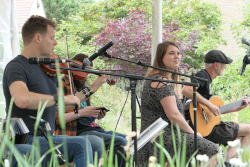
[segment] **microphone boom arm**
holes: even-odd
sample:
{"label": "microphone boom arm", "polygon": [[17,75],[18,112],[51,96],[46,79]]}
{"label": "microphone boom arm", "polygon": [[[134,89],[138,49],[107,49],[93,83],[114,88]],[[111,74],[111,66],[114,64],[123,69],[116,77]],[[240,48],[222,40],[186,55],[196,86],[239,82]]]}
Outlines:
{"label": "microphone boom arm", "polygon": [[123,59],[113,56],[109,55],[106,51],[104,54],[104,56],[109,58],[113,58],[125,61],[136,64],[141,66],[148,67],[163,71],[169,72],[175,74],[176,74],[187,77],[191,78],[192,79],[190,80],[195,79],[206,82],[209,80],[202,78],[198,77],[184,74],[176,72],[161,68],[148,65],[147,65],[139,60],[137,63],[132,61]]}

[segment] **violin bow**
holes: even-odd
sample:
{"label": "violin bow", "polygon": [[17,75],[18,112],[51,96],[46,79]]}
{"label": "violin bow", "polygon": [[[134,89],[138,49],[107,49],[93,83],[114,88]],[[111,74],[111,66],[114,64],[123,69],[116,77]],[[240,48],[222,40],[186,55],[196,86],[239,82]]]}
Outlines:
{"label": "violin bow", "polygon": [[[71,70],[68,70],[69,81],[70,85],[71,94],[75,96],[74,85],[73,78]],[[68,46],[67,41],[67,30],[65,29],[62,30],[65,31],[66,41],[66,58],[69,60]],[[74,108],[74,113],[77,114],[78,114],[78,108],[76,104]],[[68,61],[67,65],[69,69],[70,67],[70,63]]]}

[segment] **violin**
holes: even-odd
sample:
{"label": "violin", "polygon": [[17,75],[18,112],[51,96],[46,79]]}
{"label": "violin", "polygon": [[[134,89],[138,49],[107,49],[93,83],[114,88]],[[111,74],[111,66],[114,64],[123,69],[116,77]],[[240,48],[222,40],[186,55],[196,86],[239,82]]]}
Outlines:
{"label": "violin", "polygon": [[[84,81],[86,78],[88,74],[88,73],[77,71],[72,71],[72,74],[73,78],[80,81]],[[48,65],[44,64],[41,64],[41,68],[46,72],[46,74],[53,76],[54,76],[58,75],[56,73],[56,69],[52,68]],[[59,55],[57,55],[53,53],[51,57],[51,58],[56,59],[60,59]],[[59,63],[59,67],[68,67],[67,63]],[[60,72],[63,74],[68,74],[68,70],[60,69]],[[70,60],[73,62],[76,60]],[[51,64],[54,65],[55,65],[55,63]]]}
{"label": "violin", "polygon": [[[75,79],[79,81],[85,81],[87,79],[88,75],[88,73],[87,72],[75,71],[71,71],[73,79]],[[56,76],[56,69],[50,67],[49,65],[45,64],[41,64],[41,67],[45,73],[52,76]],[[70,64],[72,68],[80,68],[81,70],[83,63],[76,60],[70,60],[71,62]],[[108,78],[106,82],[110,85],[110,86],[115,84],[116,81],[113,79],[109,80]],[[51,57],[51,58],[56,59],[60,59],[59,55],[57,55],[53,53]],[[60,72],[63,74],[67,74],[68,76],[68,70],[60,69]],[[62,67],[68,67],[67,63],[59,63],[59,66]],[[54,63],[51,65],[55,65]]]}
{"label": "violin", "polygon": [[[71,66],[73,67],[80,68],[81,70],[83,63],[81,62],[76,60],[72,60],[71,58],[72,63],[71,61]],[[75,76],[75,78],[74,77],[73,75],[74,80],[75,79],[79,81],[86,80],[82,78],[86,76],[81,76],[82,73],[86,73],[87,72],[82,72],[78,71],[80,75],[79,76]],[[111,86],[115,84],[117,82],[113,79],[107,79],[106,82]],[[101,76],[100,74],[96,74],[96,75]],[[88,76],[88,73],[87,74]]]}

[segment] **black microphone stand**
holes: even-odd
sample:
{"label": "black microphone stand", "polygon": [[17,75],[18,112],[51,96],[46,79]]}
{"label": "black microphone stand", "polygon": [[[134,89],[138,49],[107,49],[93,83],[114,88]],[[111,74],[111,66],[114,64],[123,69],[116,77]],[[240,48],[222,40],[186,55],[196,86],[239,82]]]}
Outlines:
{"label": "black microphone stand", "polygon": [[[167,81],[166,80],[150,78],[137,75],[126,74],[124,75],[111,73],[103,72],[88,70],[86,69],[74,68],[60,67],[60,69],[76,71],[80,71],[82,72],[100,75],[105,74],[105,75],[116,76],[122,77],[130,79],[131,100],[132,122],[132,131],[137,131],[136,126],[136,94],[135,89],[136,91],[137,80],[148,80],[161,82],[165,82]],[[136,136],[132,139],[134,139],[134,165],[137,166],[138,166],[137,147],[137,136]],[[198,87],[198,84],[196,83],[184,82],[170,81],[170,80],[166,82],[172,83],[181,84],[197,87]],[[55,68],[55,66],[51,66],[51,68]],[[169,71],[169,72],[174,73],[176,72]],[[198,77],[193,77],[198,79],[200,78]],[[186,75],[189,77],[191,76]],[[194,134],[197,135],[197,133]],[[162,68],[157,68],[160,69]],[[85,66],[83,67],[85,68]],[[163,68],[162,70],[164,70]]]}
{"label": "black microphone stand", "polygon": [[241,76],[244,72],[247,64],[250,64],[250,59],[249,55],[245,55],[245,57],[243,59],[242,67],[240,69],[239,73]]}
{"label": "black microphone stand", "polygon": [[[243,75],[244,72],[247,64],[250,64],[250,56],[249,58],[250,54],[250,47],[249,47],[246,54],[244,58],[243,59],[243,63],[240,69],[239,74],[242,75]],[[247,44],[249,46],[249,43],[246,38],[243,38],[242,41],[242,43]]]}
{"label": "black microphone stand", "polygon": [[[65,164],[66,166],[71,167],[71,165],[65,160],[64,156],[57,147],[56,149],[57,155],[56,156],[60,158]],[[49,140],[47,134],[46,134],[41,126],[40,124],[38,127],[38,131],[39,129],[43,137],[44,136],[45,137],[48,142],[49,142]],[[53,144],[55,146],[56,146],[54,141]]]}
{"label": "black microphone stand", "polygon": [[[193,103],[194,119],[194,143],[195,145],[194,152],[198,149],[197,146],[197,101],[196,92],[196,88],[197,87],[193,86]],[[196,83],[198,84],[197,80],[196,79],[192,79],[192,83]],[[197,166],[197,163],[194,165]]]}

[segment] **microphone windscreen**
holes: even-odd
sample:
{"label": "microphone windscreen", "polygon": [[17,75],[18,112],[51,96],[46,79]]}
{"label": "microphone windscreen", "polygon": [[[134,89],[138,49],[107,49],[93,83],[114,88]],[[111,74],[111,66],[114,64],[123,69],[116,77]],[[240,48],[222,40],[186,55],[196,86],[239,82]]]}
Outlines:
{"label": "microphone windscreen", "polygon": [[108,43],[99,50],[99,52],[106,51],[108,49],[114,44],[113,41],[111,41]]}
{"label": "microphone windscreen", "polygon": [[250,46],[250,42],[246,39],[248,38],[242,38],[241,42],[249,46]]}

